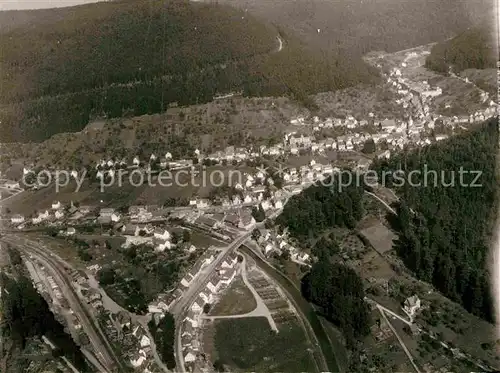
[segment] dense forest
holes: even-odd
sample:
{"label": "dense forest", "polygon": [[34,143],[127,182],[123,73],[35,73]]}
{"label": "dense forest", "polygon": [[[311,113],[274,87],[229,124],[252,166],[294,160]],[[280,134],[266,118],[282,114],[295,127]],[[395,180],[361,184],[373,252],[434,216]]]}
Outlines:
{"label": "dense forest", "polygon": [[327,260],[322,260],[314,264],[311,270],[302,280],[302,293],[306,299],[320,307],[322,313],[328,319],[340,327],[346,339],[348,346],[352,346],[355,341],[368,334],[370,325],[370,320],[369,307],[364,301],[364,291],[362,281],[355,271],[348,267],[340,264],[331,263]]}
{"label": "dense forest", "polygon": [[318,259],[309,272],[302,280],[302,293],[307,300],[317,305],[324,316],[340,327],[349,346],[353,346],[355,341],[368,333],[370,321],[368,308],[364,301],[364,291],[361,278],[351,269],[343,265],[331,263],[330,259],[339,249],[337,243],[322,236],[330,229],[334,227],[345,227],[353,229],[363,215],[362,197],[364,190],[362,185],[357,185],[347,172],[343,172],[308,188],[299,195],[292,197],[285,206],[283,212],[276,221],[282,228],[287,227],[291,236],[296,239],[305,247],[317,240],[312,251]]}
{"label": "dense forest", "polygon": [[54,356],[64,355],[82,372],[90,372],[89,368],[79,348],[72,339],[64,330],[63,325],[56,321],[46,302],[37,292],[33,287],[31,282],[27,277],[20,276],[16,281],[2,274],[1,277],[2,297],[2,319],[5,323],[4,331],[6,331],[10,339],[21,348],[25,348],[24,347],[28,338],[39,337],[46,336],[59,350],[54,352]]}
{"label": "dense forest", "polygon": [[473,68],[476,69],[495,68],[498,57],[495,52],[496,48],[496,43],[493,37],[493,33],[491,29],[487,27],[480,27],[470,29],[451,39],[441,43],[436,44],[431,50],[431,54],[427,57],[425,67],[441,73],[447,73],[450,67],[456,72],[460,72],[464,70]]}
{"label": "dense forest", "polygon": [[[178,0],[122,0],[43,12],[44,18],[30,26],[6,27],[0,34],[0,98],[1,141],[41,141],[56,133],[78,131],[94,118],[150,114],[164,111],[172,104],[185,105],[208,102],[218,93],[241,91],[246,95],[290,95],[305,102],[309,93],[342,88],[361,82],[368,82],[374,80],[375,72],[360,60],[334,58],[309,50],[294,37],[257,20],[247,13],[228,6]],[[278,34],[285,42],[285,48],[278,53]]]}
{"label": "dense forest", "polygon": [[354,228],[356,223],[363,216],[362,196],[364,191],[363,186],[355,183],[355,177],[348,173],[344,172],[329,179],[317,183],[303,191],[300,195],[294,196],[285,206],[282,213],[276,220],[277,224],[287,227],[291,236],[303,243],[311,239],[317,238],[328,229],[334,227],[341,227]]}
{"label": "dense forest", "polygon": [[415,0],[411,1],[389,0],[368,0],[336,1],[314,0],[280,1],[245,0],[218,0],[225,3],[238,6],[250,12],[290,30],[309,45],[327,50],[336,50],[340,53],[360,56],[370,51],[381,50],[392,52],[444,40],[457,34],[475,24],[494,25],[495,19],[494,1],[488,0]]}
{"label": "dense forest", "polygon": [[[388,175],[384,181],[388,186],[392,184],[400,197],[396,227],[399,231],[399,239],[396,245],[397,251],[407,267],[415,273],[418,278],[431,283],[447,297],[462,304],[468,311],[489,321],[493,321],[492,302],[490,291],[488,263],[488,252],[495,216],[497,202],[498,182],[495,172],[496,155],[498,151],[498,117],[488,121],[480,128],[450,139],[445,142],[423,148],[418,151],[397,155],[388,160],[374,162],[373,168],[381,175],[385,170],[386,175],[395,170],[401,170],[407,174],[413,170],[421,172],[421,178],[414,177],[411,185],[403,178],[397,180]],[[477,174],[476,170],[480,172],[480,177],[476,180]]]}

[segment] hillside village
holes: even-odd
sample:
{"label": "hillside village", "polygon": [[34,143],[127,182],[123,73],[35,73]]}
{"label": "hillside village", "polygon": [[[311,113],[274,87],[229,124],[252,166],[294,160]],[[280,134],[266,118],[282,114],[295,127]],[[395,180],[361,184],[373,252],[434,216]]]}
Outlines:
{"label": "hillside village", "polygon": [[[242,178],[217,195],[202,197],[195,192],[190,198],[172,201],[172,205],[152,205],[104,206],[98,201],[91,205],[81,205],[75,201],[61,202],[55,194],[51,205],[28,214],[9,211],[7,223],[13,231],[51,231],[53,237],[69,240],[81,240],[93,235],[121,239],[121,249],[149,247],[160,259],[187,258],[191,260],[168,288],[147,304],[147,311],[143,314],[131,312],[116,304],[95,282],[105,265],[103,261],[87,263],[86,271],[73,273],[74,284],[106,328],[109,337],[120,345],[131,366],[145,373],[155,372],[162,363],[155,350],[153,337],[147,327],[149,318],[158,324],[165,315],[178,307],[182,299],[194,299],[181,323],[181,348],[185,366],[193,366],[200,348],[198,339],[202,316],[206,309],[216,303],[240,270],[240,256],[234,252],[229,253],[212,244],[202,248],[190,241],[189,235],[196,231],[225,244],[250,234],[264,257],[289,251],[291,260],[307,267],[315,260],[309,252],[290,241],[286,234],[278,235],[263,223],[279,214],[289,199],[311,185],[347,168],[362,174],[368,170],[373,159],[390,157],[393,152],[425,146],[494,116],[498,114],[498,106],[485,92],[481,92],[482,109],[466,116],[444,116],[433,111],[434,101],[444,93],[441,87],[431,87],[427,81],[413,81],[403,75],[408,62],[401,62],[399,66],[387,66],[381,57],[376,66],[382,70],[386,88],[399,95],[397,102],[408,114],[406,119],[378,118],[376,113],[370,113],[367,118],[302,116],[288,118],[292,127],[278,143],[254,148],[231,146],[210,154],[203,154],[198,148],[190,159],[173,159],[172,154],[151,154],[145,160],[136,155],[129,159],[104,159],[84,170],[70,170],[69,174],[75,180],[83,175],[93,182],[102,184],[115,178],[118,174],[127,175],[134,173],[156,177],[162,172],[188,171],[195,175],[216,165],[243,167]],[[57,313],[61,313],[75,338],[84,339],[80,322],[68,306],[58,286],[40,263],[34,260],[26,262],[35,286],[48,300]],[[0,188],[4,202],[26,191],[39,192],[50,187],[32,180],[37,171],[34,165],[24,164],[23,180],[1,180]],[[421,307],[419,297],[413,296],[406,300],[403,308],[410,320]],[[198,282],[204,284],[198,292],[190,293],[191,285]],[[417,56],[408,51],[407,60]],[[331,136],[332,131],[338,131],[343,135]],[[202,279],[212,268],[214,273]],[[26,180],[33,181],[28,187]]]}

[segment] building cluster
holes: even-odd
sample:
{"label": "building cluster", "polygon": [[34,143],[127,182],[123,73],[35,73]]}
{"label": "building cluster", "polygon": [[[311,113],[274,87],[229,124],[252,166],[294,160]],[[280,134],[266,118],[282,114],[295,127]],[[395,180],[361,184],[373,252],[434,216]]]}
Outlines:
{"label": "building cluster", "polygon": [[122,347],[131,365],[136,369],[146,367],[142,372],[150,372],[147,368],[148,362],[153,361],[153,353],[151,343],[151,339],[145,328],[136,321],[132,319],[129,313],[125,311],[119,311],[118,313],[112,314],[110,318],[108,319],[110,330],[117,330],[117,333],[121,333]]}
{"label": "building cluster", "polygon": [[[404,77],[399,68],[393,67],[388,74],[384,74],[388,84],[399,97],[395,102],[402,106],[404,110],[412,115],[408,121],[408,129],[409,133],[419,133],[425,129],[432,129],[438,124],[452,129],[459,125],[464,125],[476,122],[481,122],[496,115],[498,110],[498,106],[493,100],[489,100],[488,105],[480,111],[477,111],[468,115],[449,117],[432,113],[431,109],[433,100],[443,94],[442,87],[431,87],[427,80],[419,81],[414,81]],[[490,98],[486,92],[482,92],[481,98],[483,104]],[[470,83],[467,78],[460,78],[467,83]],[[447,103],[444,108],[450,108],[451,104]],[[405,62],[402,62],[401,67],[405,67]]]}
{"label": "building cluster", "polygon": [[308,265],[311,259],[309,254],[300,250],[288,242],[286,232],[281,235],[273,230],[262,228],[255,231],[253,237],[261,249],[264,255],[268,257],[272,255],[282,255],[284,251],[289,253],[291,260],[299,264]]}
{"label": "building cluster", "polygon": [[[442,87],[431,87],[427,81],[412,81],[404,76],[399,68],[394,67],[387,73],[382,74],[390,91],[394,92],[398,98],[394,102],[401,106],[405,114],[405,119],[397,119],[389,118],[377,119],[374,113],[369,113],[367,118],[356,118],[349,116],[342,118],[326,118],[298,116],[291,119],[290,124],[298,127],[299,131],[294,131],[285,135],[283,145],[278,145],[269,151],[275,155],[286,154],[297,155],[304,151],[309,151],[313,153],[320,153],[331,150],[340,151],[360,151],[366,142],[371,140],[385,149],[401,149],[408,145],[413,146],[425,146],[434,141],[439,141],[448,137],[443,134],[436,133],[437,128],[453,130],[455,127],[486,120],[498,114],[498,105],[491,99],[488,106],[483,109],[465,116],[446,116],[434,114],[431,109],[434,100],[443,94]],[[344,134],[320,140],[316,139],[315,134],[320,134],[325,129],[340,129]],[[488,95],[484,91],[481,98],[484,103],[489,99]],[[407,64],[403,61],[402,68]],[[452,106],[448,103],[446,107]]]}
{"label": "building cluster", "polygon": [[[232,281],[236,275],[238,259],[236,254],[231,253],[222,263],[208,280],[207,284],[199,294],[189,310],[181,325],[181,336],[182,352],[186,366],[194,364],[200,351],[199,335],[202,322],[201,315],[208,312],[211,306],[216,300],[222,291],[226,289]],[[191,272],[186,279],[186,276],[183,280],[193,281]]]}

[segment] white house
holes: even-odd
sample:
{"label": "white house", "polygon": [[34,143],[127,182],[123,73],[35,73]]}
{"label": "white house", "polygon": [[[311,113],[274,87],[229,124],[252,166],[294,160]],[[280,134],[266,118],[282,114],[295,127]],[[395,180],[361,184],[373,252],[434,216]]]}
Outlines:
{"label": "white house", "polygon": [[413,296],[406,299],[404,303],[403,309],[408,315],[411,318],[415,315],[416,311],[421,308],[421,302],[417,295],[413,295]]}
{"label": "white house", "polygon": [[198,295],[202,298],[206,305],[208,303],[212,303],[213,299],[213,295],[211,294],[208,295],[202,292]]}
{"label": "white house", "polygon": [[151,342],[149,338],[145,335],[143,335],[140,341],[140,344],[141,348],[147,347],[151,345]]}
{"label": "white house", "polygon": [[133,165],[135,166],[139,166],[140,162],[140,160],[138,156],[135,156],[133,159]]}
{"label": "white house", "polygon": [[20,215],[21,214],[16,214],[11,217],[11,223],[15,224],[19,224],[24,222],[25,220],[24,216]]}
{"label": "white house", "polygon": [[211,291],[210,292],[214,293],[214,294],[218,292],[218,290],[220,287],[220,279],[216,278],[215,278],[208,282],[206,288]]}
{"label": "white house", "polygon": [[264,251],[264,253],[266,256],[270,254],[268,253],[270,253],[276,248],[272,245],[274,244],[269,243],[265,246]]}
{"label": "white house", "polygon": [[159,229],[155,229],[154,233],[154,237],[158,239],[165,240],[170,240],[171,236],[171,234],[165,229],[161,229],[157,228]]}
{"label": "white house", "polygon": [[162,242],[158,244],[155,248],[155,251],[160,252],[162,252],[166,250],[167,249],[171,249],[172,247],[172,246],[171,242],[167,240],[167,241]]}
{"label": "white house", "polygon": [[206,199],[199,199],[198,201],[197,199],[196,205],[198,209],[201,209],[209,207],[209,201]]}
{"label": "white house", "polygon": [[133,367],[137,368],[141,366],[144,362],[146,360],[145,353],[142,351],[143,354],[138,354],[138,356],[134,359],[130,359],[130,362]]}
{"label": "white house", "polygon": [[191,309],[192,311],[196,313],[200,313],[203,309],[203,306],[205,305],[198,304],[198,301],[195,301],[192,306]]}
{"label": "white house", "polygon": [[53,210],[57,210],[61,208],[62,206],[60,202],[58,201],[56,201],[52,203],[52,208]]}
{"label": "white house", "polygon": [[184,357],[185,364],[186,363],[191,363],[195,361],[196,359],[196,357],[193,352],[189,351],[188,352]]}
{"label": "white house", "polygon": [[64,211],[60,210],[57,210],[55,213],[55,218],[58,219],[62,219],[64,216]]}
{"label": "white house", "polygon": [[35,224],[37,224],[49,218],[50,216],[49,212],[46,209],[46,211],[42,213],[40,212],[37,217],[33,218],[32,221]]}

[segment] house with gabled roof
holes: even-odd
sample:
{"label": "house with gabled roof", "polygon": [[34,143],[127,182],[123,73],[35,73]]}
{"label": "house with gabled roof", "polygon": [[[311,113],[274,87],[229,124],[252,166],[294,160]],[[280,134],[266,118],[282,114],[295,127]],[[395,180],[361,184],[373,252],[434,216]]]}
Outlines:
{"label": "house with gabled roof", "polygon": [[135,236],[139,236],[140,230],[140,229],[137,225],[133,224],[127,224],[122,227],[122,232],[124,235]]}
{"label": "house with gabled roof", "polygon": [[196,314],[198,314],[202,312],[204,307],[206,303],[205,302],[201,296],[198,296],[195,301],[191,307],[191,311],[192,311]]}
{"label": "house with gabled roof", "polygon": [[156,228],[153,234],[155,238],[163,240],[170,240],[171,236],[170,232],[166,229],[162,228]]}
{"label": "house with gabled roof", "polygon": [[217,293],[219,289],[221,284],[221,280],[218,274],[216,273],[214,274],[213,274],[210,280],[207,284],[206,287],[211,293],[215,294]]}

